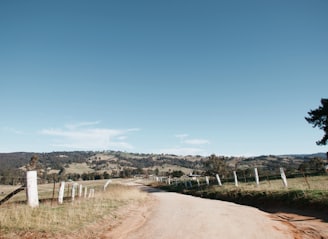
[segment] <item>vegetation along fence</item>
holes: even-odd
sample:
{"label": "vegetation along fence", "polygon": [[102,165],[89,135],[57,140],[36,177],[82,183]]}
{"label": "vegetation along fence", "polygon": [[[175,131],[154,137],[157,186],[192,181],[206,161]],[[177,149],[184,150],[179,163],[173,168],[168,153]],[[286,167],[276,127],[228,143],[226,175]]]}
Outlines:
{"label": "vegetation along fence", "polygon": [[[77,182],[69,181],[67,182],[63,181],[59,183],[54,182],[52,186],[49,184],[37,184],[37,171],[27,171],[26,176],[25,184],[19,187],[11,186],[7,185],[1,193],[0,202],[0,206],[15,196],[15,202],[26,203],[31,207],[39,207],[39,202],[46,201],[50,201],[51,204],[56,203],[61,204],[66,201],[74,202],[77,198],[78,200],[94,198],[95,196],[96,190],[106,190],[106,189],[112,181],[109,178],[101,188],[98,183],[93,185],[92,181],[84,181],[79,183]],[[25,189],[25,194],[20,192],[24,191]]]}

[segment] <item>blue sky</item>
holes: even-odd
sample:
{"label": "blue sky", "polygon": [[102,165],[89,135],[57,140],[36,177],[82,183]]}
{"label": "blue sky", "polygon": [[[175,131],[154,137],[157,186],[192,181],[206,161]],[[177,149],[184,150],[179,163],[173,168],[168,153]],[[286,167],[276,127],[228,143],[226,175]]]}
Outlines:
{"label": "blue sky", "polygon": [[37,152],[84,150],[120,150],[130,152],[188,154],[249,156],[267,154],[310,153],[327,151],[327,146],[318,146],[314,143],[322,137],[323,132],[312,128],[304,119],[308,111],[319,106],[321,98],[327,98],[328,80],[328,1],[236,1],[141,1],[11,1],[0,1],[0,110],[0,152],[30,151]]}

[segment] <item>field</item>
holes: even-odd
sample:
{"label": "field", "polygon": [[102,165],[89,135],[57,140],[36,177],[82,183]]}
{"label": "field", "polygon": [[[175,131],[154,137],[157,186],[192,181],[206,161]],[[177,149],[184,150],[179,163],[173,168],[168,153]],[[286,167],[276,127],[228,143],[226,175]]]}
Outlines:
{"label": "field", "polygon": [[[312,177],[307,177],[289,178],[287,179],[288,185],[288,189],[291,190],[306,190],[310,189],[323,190],[327,190],[328,192],[328,176],[314,176]],[[260,181],[260,183],[258,187],[255,183],[256,182],[248,182],[246,183],[241,180],[243,179],[239,179],[239,188],[242,189],[261,191],[262,190],[268,190],[272,191],[281,190],[286,190],[281,179],[271,180],[264,179]],[[231,183],[224,183],[223,186],[224,188],[231,189],[236,188],[234,183],[229,182]]]}
{"label": "field", "polygon": [[258,186],[253,182],[244,183],[240,181],[237,188],[233,182],[224,183],[221,187],[214,181],[214,177],[210,182],[210,186],[206,184],[205,179],[200,180],[200,185],[195,181],[191,181],[191,188],[189,183],[173,183],[169,185],[160,184],[156,186],[166,190],[177,192],[205,198],[209,198],[234,202],[241,204],[254,206],[259,208],[278,207],[313,210],[319,212],[327,211],[328,207],[328,176],[315,176],[313,177],[288,179],[288,188],[284,187],[282,180],[262,180]]}
{"label": "field", "polygon": [[[113,180],[104,193],[103,188],[106,180],[86,181],[78,182],[83,185],[96,190],[95,198],[76,198],[74,202],[70,201],[69,188],[65,191],[66,200],[60,206],[57,202],[59,184],[55,184],[55,198],[52,202],[54,184],[48,184],[38,185],[39,196],[41,202],[39,207],[33,209],[27,206],[25,202],[26,198],[25,191],[20,192],[7,202],[0,206],[0,239],[29,238],[98,238],[98,231],[94,230],[95,226],[109,230],[117,223],[120,216],[117,212],[129,205],[143,205],[148,199],[147,194],[132,186],[128,186],[135,179]],[[206,184],[205,178],[200,178],[200,184],[192,180],[192,187],[185,188],[185,182],[181,181],[177,184],[173,181],[171,185],[163,183],[153,185],[169,190],[205,198],[217,199],[260,207],[264,206],[293,208],[298,207],[320,211],[328,209],[328,176],[316,176],[314,177],[288,179],[288,188],[285,188],[281,180],[262,180],[258,186],[253,182],[240,182],[237,188],[233,182],[223,182],[223,186],[218,186],[214,178],[210,178],[210,185]],[[0,199],[18,187],[4,185],[0,185]],[[73,186],[72,182],[67,185]]]}
{"label": "field", "polygon": [[[115,213],[117,210],[130,204],[141,203],[147,199],[147,194],[138,190],[137,188],[123,185],[118,182],[109,185],[105,192],[103,192],[103,186],[106,181],[100,180],[98,181],[89,181],[81,182],[90,187],[94,187],[96,192],[94,198],[81,199],[77,199],[73,202],[67,201],[60,205],[56,203],[51,203],[50,201],[42,202],[39,207],[33,209],[29,207],[24,203],[12,203],[16,201],[26,200],[24,192],[20,193],[8,202],[1,206],[0,217],[0,238],[29,238],[29,235],[33,235],[33,238],[40,237],[44,234],[53,238],[60,238],[66,235],[77,233],[83,237],[90,237],[90,233],[92,234],[97,233],[87,229],[95,223],[99,223],[102,219],[114,223],[117,217]],[[51,198],[53,186],[51,183],[47,185],[39,185],[40,198]],[[0,186],[0,191],[10,191],[12,188],[5,186]]]}

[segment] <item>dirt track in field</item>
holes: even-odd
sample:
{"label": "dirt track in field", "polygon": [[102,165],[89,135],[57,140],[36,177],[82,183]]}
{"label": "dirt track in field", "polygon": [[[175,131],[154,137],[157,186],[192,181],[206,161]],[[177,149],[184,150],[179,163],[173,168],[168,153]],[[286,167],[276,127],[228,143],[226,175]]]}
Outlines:
{"label": "dirt track in field", "polygon": [[[320,216],[303,216],[301,212],[297,214],[293,213],[280,212],[275,208],[276,213],[267,213],[256,208],[222,201],[199,198],[180,194],[161,191],[139,185],[140,189],[148,192],[151,196],[144,202],[130,204],[119,209],[114,213],[96,223],[87,226],[81,230],[66,234],[53,234],[46,232],[23,232],[22,234],[4,238],[14,238],[33,239],[39,238],[50,239],[76,239],[80,238],[97,239],[173,239],[179,238],[198,239],[215,239],[219,238],[230,239],[290,239],[328,239],[328,221],[319,220]],[[3,238],[0,234],[0,239]]]}
{"label": "dirt track in field", "polygon": [[109,232],[104,232],[100,238],[123,239],[169,239],[180,238],[197,239],[204,238],[209,239],[214,238],[237,239],[235,238],[252,239],[260,238],[277,239],[286,239],[290,238],[299,239],[307,239],[328,238],[328,223],[323,222],[315,218],[306,217],[294,214],[280,213],[270,214],[259,210],[255,208],[222,201],[205,199],[175,193],[165,192],[148,188],[143,189],[149,191],[153,199],[146,207],[131,212],[120,225]]}

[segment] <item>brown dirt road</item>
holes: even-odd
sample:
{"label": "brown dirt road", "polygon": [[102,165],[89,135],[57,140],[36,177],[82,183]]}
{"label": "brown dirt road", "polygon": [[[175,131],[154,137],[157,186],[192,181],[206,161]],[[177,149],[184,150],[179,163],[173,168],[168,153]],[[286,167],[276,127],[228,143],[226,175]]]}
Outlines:
{"label": "brown dirt road", "polygon": [[324,214],[313,214],[302,211],[296,213],[274,208],[269,211],[276,213],[267,213],[255,208],[222,201],[199,198],[175,193],[166,192],[138,185],[143,190],[149,192],[150,195],[146,201],[132,203],[118,209],[111,214],[90,225],[85,226],[80,230],[67,234],[57,234],[46,232],[24,232],[7,237],[0,236],[0,238],[13,238],[34,239],[38,238],[49,239],[75,239],[79,238],[94,239],[167,239],[186,238],[191,239],[195,238],[200,239],[204,238],[209,239],[215,238],[234,239],[254,239],[258,238],[265,239],[291,238],[296,239],[328,239],[328,216]]}
{"label": "brown dirt road", "polygon": [[314,218],[309,225],[310,218],[302,218],[298,215],[284,214],[272,214],[266,213],[255,208],[222,201],[205,199],[174,193],[160,191],[149,188],[145,190],[151,191],[153,200],[142,209],[138,210],[126,217],[122,224],[110,232],[104,233],[101,238],[124,239],[171,239],[178,238],[199,239],[204,238],[209,239],[214,238],[237,239],[241,238],[246,239],[266,238],[271,239],[289,239],[287,238],[302,239],[328,238],[327,223],[316,221]]}

